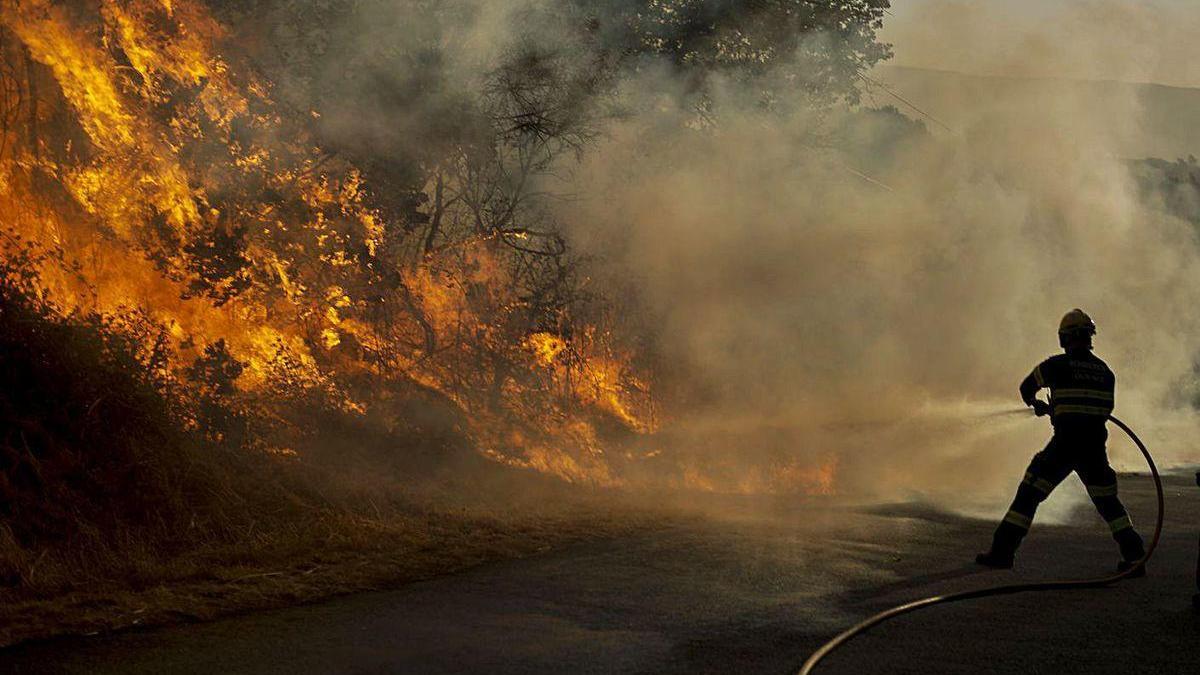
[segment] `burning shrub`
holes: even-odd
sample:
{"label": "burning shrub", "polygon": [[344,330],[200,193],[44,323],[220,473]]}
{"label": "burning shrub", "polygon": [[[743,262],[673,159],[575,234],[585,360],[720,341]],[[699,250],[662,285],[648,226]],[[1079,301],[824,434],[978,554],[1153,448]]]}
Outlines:
{"label": "burning shrub", "polygon": [[[109,0],[17,3],[2,0],[3,87],[24,93],[2,130],[0,210],[12,228],[44,246],[61,242],[61,255],[37,262],[37,288],[70,313],[141,317],[147,328],[129,339],[143,339],[170,386],[199,381],[187,424],[218,444],[296,447],[298,411],[322,408],[357,416],[416,387],[433,391],[467,411],[466,431],[479,439],[501,436],[514,415],[522,428],[560,419],[520,438],[544,437],[535,455],[558,451],[600,461],[595,445],[578,443],[596,411],[642,432],[648,397],[633,406],[623,392],[645,389],[627,363],[618,363],[612,334],[594,329],[604,308],[586,295],[554,221],[539,204],[538,189],[563,153],[577,152],[596,131],[589,101],[604,91],[603,77],[567,54],[532,44],[514,50],[431,143],[409,149],[396,167],[330,140],[317,111],[298,112],[277,101],[266,73],[248,61],[203,3],[113,2]],[[571,344],[570,356],[548,368],[523,346],[530,335],[548,332]],[[520,465],[525,448],[507,442],[503,454]],[[266,439],[286,426],[287,443]]]}
{"label": "burning shrub", "polygon": [[[138,458],[149,444],[184,449],[187,457],[249,449],[244,455],[327,456],[314,426],[431,431],[421,418],[427,402],[446,437],[470,436],[483,456],[582,483],[622,484],[622,465],[657,453],[639,440],[658,428],[651,359],[638,360],[631,345],[651,343],[615,330],[617,310],[589,285],[588,268],[569,249],[555,187],[617,114],[622,79],[662,67],[683,77],[697,130],[711,123],[712,82],[752,80],[766,110],[782,105],[781,92],[799,88],[814,106],[856,99],[856,74],[888,55],[874,39],[885,0],[859,0],[826,7],[798,1],[770,3],[616,2],[600,13],[588,3],[538,6],[509,18],[523,27],[480,57],[475,51],[478,2],[207,3],[200,0],[0,0],[0,216],[7,227],[54,255],[18,259],[14,246],[2,247],[24,280],[12,285],[9,313],[32,315],[62,340],[40,347],[54,368],[130,369],[111,395],[89,376],[72,385],[51,377],[31,391],[48,407],[65,405],[78,426],[111,415],[145,443],[103,454],[132,471],[158,471],[166,485],[193,470]],[[64,427],[62,444],[98,442],[81,428]],[[31,455],[19,435],[8,441],[15,457]],[[14,340],[34,339],[14,324]],[[13,409],[37,417],[51,409]],[[392,443],[398,454],[419,444]],[[34,490],[28,476],[14,490]]]}
{"label": "burning shrub", "polygon": [[6,545],[0,547],[1,574],[9,583],[18,582],[23,563],[46,550],[88,550],[96,556],[130,537],[152,541],[162,554],[212,538],[228,538],[256,516],[255,504],[277,510],[289,494],[253,456],[242,452],[234,441],[241,426],[239,417],[212,395],[236,369],[218,347],[205,351],[209,359],[196,367],[201,384],[176,380],[167,365],[171,358],[164,330],[135,310],[119,314],[67,313],[36,293],[36,284],[29,274],[37,257],[25,247],[10,251],[0,264],[0,430],[0,520]]}

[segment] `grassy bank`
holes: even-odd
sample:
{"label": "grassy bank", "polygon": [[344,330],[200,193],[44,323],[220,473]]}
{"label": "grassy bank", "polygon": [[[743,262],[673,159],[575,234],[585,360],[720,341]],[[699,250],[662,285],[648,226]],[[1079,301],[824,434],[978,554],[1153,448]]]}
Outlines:
{"label": "grassy bank", "polygon": [[556,480],[482,460],[458,430],[457,410],[416,390],[387,414],[369,418],[348,414],[298,386],[301,397],[244,396],[231,386],[238,365],[218,350],[209,349],[182,376],[166,367],[159,327],[135,312],[119,315],[66,313],[43,299],[23,273],[31,261],[8,258],[0,272],[0,646],[30,639],[217,617],[228,613],[304,602],[343,593],[390,586],[450,572],[488,561],[529,555],[586,538],[610,536],[637,526],[638,518],[612,512],[600,502]]}
{"label": "grassy bank", "polygon": [[533,514],[490,517],[476,513],[427,512],[368,519],[330,513],[270,531],[249,534],[245,540],[196,548],[169,558],[134,549],[121,561],[113,559],[106,569],[89,569],[61,561],[43,560],[26,584],[0,590],[0,648],[27,640],[214,619],[224,615],[309,602],[347,593],[383,589],[458,571],[487,562],[535,555],[581,541],[618,536],[648,526],[649,518],[583,505],[553,514]]}

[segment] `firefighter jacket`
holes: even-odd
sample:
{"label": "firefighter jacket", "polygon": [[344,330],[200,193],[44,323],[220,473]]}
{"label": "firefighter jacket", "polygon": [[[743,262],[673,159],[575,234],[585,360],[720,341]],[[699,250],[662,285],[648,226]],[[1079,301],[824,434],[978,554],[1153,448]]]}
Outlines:
{"label": "firefighter jacket", "polygon": [[1114,408],[1115,376],[1106,364],[1089,350],[1072,350],[1066,353],[1053,356],[1040,363],[1020,385],[1020,394],[1027,405],[1032,405],[1036,394],[1041,388],[1049,388],[1051,421],[1057,429],[1061,422],[1088,425],[1098,423],[1102,425]]}

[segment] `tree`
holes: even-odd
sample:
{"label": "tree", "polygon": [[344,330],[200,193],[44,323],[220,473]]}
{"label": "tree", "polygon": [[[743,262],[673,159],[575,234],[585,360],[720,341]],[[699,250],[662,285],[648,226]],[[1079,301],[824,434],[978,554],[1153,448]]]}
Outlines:
{"label": "tree", "polygon": [[838,2],[821,2],[810,0],[611,0],[600,5],[575,0],[581,12],[590,9],[593,30],[603,36],[599,42],[608,49],[633,57],[631,67],[637,68],[650,57],[666,58],[680,74],[690,79],[695,90],[703,92],[709,76],[717,73],[742,80],[756,80],[769,85],[761,90],[761,104],[772,105],[790,89],[802,92],[810,104],[825,105],[839,101],[858,103],[858,75],[891,55],[890,46],[876,42],[875,33],[882,25],[883,12],[890,6],[889,0],[850,0]]}

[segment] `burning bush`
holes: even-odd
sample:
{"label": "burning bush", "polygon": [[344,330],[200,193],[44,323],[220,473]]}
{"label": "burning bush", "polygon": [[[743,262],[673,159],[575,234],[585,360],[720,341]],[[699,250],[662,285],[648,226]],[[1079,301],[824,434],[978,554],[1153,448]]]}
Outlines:
{"label": "burning bush", "polygon": [[[588,485],[624,485],[630,463],[669,464],[650,440],[662,414],[652,386],[655,364],[636,347],[649,342],[619,329],[621,318],[567,244],[554,187],[621,109],[617,102],[622,78],[655,63],[681,76],[697,129],[711,123],[710,77],[754,82],[765,111],[782,105],[779,91],[798,88],[815,105],[856,99],[855,74],[888,55],[873,39],[885,1],[863,0],[826,7],[809,3],[613,3],[608,13],[576,1],[536,8],[519,17],[528,30],[473,56],[472,26],[484,24],[488,3],[400,3],[402,15],[420,26],[396,40],[374,32],[394,29],[395,3],[204,3],[197,0],[0,0],[0,223],[10,234],[0,240],[7,271],[5,338],[28,359],[8,375],[29,379],[28,396],[8,403],[17,431],[5,438],[14,541],[103,521],[169,530],[199,512],[224,514],[244,462],[330,467],[334,452],[360,452],[327,430],[357,428],[381,454],[456,452],[471,443],[481,456]],[[46,499],[35,518],[16,516]],[[49,489],[71,493],[57,507]],[[113,511],[100,507],[115,499],[129,500]],[[222,528],[217,516],[194,527]],[[406,434],[436,440],[397,443]]]}
{"label": "burning bush", "polygon": [[[462,407],[466,426],[492,456],[527,467],[590,466],[563,478],[606,481],[601,450],[589,440],[593,410],[637,431],[649,429],[650,397],[610,332],[596,329],[607,311],[595,297],[581,292],[577,265],[536,199],[536,191],[563,151],[579,149],[592,131],[587,102],[601,90],[595,75],[547,51],[528,48],[491,74],[467,116],[470,131],[447,131],[446,141],[412,154],[400,169],[322,140],[311,128],[322,116],[278,103],[266,74],[243,57],[226,31],[200,3],[81,1],[69,3],[5,2],[0,28],[1,79],[6,96],[0,151],[0,216],[7,227],[57,255],[41,258],[32,270],[38,291],[68,312],[108,316],[133,311],[164,331],[149,336],[165,378],[209,380],[192,423],[215,441],[255,443],[240,398],[275,399],[270,406],[287,419],[281,402],[306,398],[350,415],[365,415],[377,402],[420,386]],[[552,333],[569,346],[569,355],[550,365],[524,347],[530,335]],[[540,437],[535,455],[564,454],[562,462],[537,461],[517,439]],[[535,433],[506,434],[513,418]]]}
{"label": "burning bush", "polygon": [[67,314],[42,296],[28,271],[35,261],[26,246],[0,263],[0,428],[5,429],[0,440],[0,567],[7,583],[20,581],[38,555],[51,549],[73,551],[85,557],[110,555],[115,544],[132,539],[151,541],[163,556],[210,539],[231,539],[269,506],[273,510],[297,497],[234,443],[240,424],[236,413],[206,393],[207,383],[180,382],[169,373],[169,337],[142,312],[132,310],[116,314],[81,312]]}

